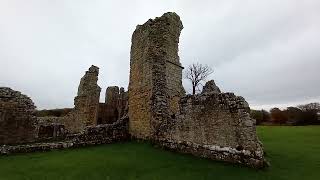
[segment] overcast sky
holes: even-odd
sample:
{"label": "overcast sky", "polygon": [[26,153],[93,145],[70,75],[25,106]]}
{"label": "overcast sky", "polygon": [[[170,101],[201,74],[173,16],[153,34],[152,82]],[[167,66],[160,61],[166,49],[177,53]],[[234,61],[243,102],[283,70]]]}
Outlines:
{"label": "overcast sky", "polygon": [[[38,109],[51,108],[73,107],[73,99],[76,94],[79,82],[85,71],[93,64],[101,68],[98,83],[102,88],[101,99],[104,99],[105,87],[113,85],[123,86],[127,89],[129,77],[129,58],[131,42],[131,36],[137,24],[142,24],[150,18],[155,18],[169,11],[174,11],[180,16],[184,26],[180,39],[179,53],[183,67],[195,62],[207,64],[213,68],[214,72],[210,78],[214,79],[223,92],[233,92],[244,97],[253,108],[269,108],[275,106],[282,107],[316,101],[320,102],[320,0],[247,0],[223,0],[199,1],[183,0],[179,1],[169,0],[152,1],[148,0],[141,1],[78,0],[0,0],[0,86],[8,86],[32,97]],[[190,85],[184,81],[185,89],[190,92]]]}

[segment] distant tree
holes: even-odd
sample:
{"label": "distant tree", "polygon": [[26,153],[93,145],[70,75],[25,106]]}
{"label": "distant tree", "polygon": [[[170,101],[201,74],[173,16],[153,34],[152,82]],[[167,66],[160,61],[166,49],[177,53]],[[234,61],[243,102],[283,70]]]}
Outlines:
{"label": "distant tree", "polygon": [[303,125],[312,124],[320,124],[320,123],[319,119],[318,114],[320,111],[320,104],[318,103],[310,103],[306,104],[297,106],[302,112],[301,119],[299,122],[299,124]]}
{"label": "distant tree", "polygon": [[186,68],[185,78],[191,81],[192,85],[192,92],[193,96],[196,92],[196,89],[200,87],[198,86],[202,83],[201,82],[205,81],[208,76],[213,73],[213,70],[207,65],[205,65],[197,63],[195,64],[189,65],[187,69]]}
{"label": "distant tree", "polygon": [[260,110],[255,110],[251,109],[250,114],[251,118],[252,118],[256,120],[256,124],[258,125],[259,124],[262,122],[262,118],[263,116]]}
{"label": "distant tree", "polygon": [[303,119],[303,111],[300,109],[296,107],[287,107],[285,111],[283,112],[286,114],[288,121],[288,123],[296,125],[300,124],[300,123]]}
{"label": "distant tree", "polygon": [[251,118],[255,119],[256,120],[256,124],[258,125],[264,122],[266,122],[270,120],[270,115],[267,111],[262,109],[263,110],[254,110],[252,109],[250,113]]}
{"label": "distant tree", "polygon": [[270,121],[271,117],[269,112],[263,109],[261,110],[262,114],[262,122],[266,122]]}
{"label": "distant tree", "polygon": [[278,108],[274,107],[276,108],[273,108],[270,110],[271,120],[273,123],[277,123],[281,124],[286,123],[288,119],[286,113],[282,111]]}
{"label": "distant tree", "polygon": [[302,110],[305,111],[309,111],[320,112],[320,103],[314,102],[316,103],[310,103],[302,105],[298,105],[297,107]]}
{"label": "distant tree", "polygon": [[66,115],[73,109],[71,108],[66,108],[62,109],[53,109],[45,110],[47,109],[41,110],[37,110],[35,113],[36,116],[39,117],[50,116],[61,117]]}

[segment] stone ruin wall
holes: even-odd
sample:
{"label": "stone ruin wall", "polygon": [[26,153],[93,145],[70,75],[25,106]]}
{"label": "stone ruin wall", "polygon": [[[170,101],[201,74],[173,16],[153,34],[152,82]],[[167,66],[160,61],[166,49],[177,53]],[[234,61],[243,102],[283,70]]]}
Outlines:
{"label": "stone ruin wall", "polygon": [[129,93],[129,97],[128,101],[129,111],[128,113],[130,121],[129,122],[129,131],[133,136],[141,138],[150,136],[151,132],[150,126],[151,110],[150,103],[152,83],[151,81],[152,77],[151,66],[151,59],[147,59],[148,45],[151,40],[147,38],[150,32],[150,28],[143,28],[138,25],[132,36],[132,41],[130,57],[130,77],[128,93]]}
{"label": "stone ruin wall", "polygon": [[85,129],[85,127],[90,126],[94,126],[100,124],[111,124],[117,121],[122,117],[126,115],[128,107],[127,106],[128,97],[127,92],[124,91],[124,88],[120,88],[116,86],[112,86],[107,88],[106,93],[106,103],[99,103],[100,95],[101,88],[97,85],[99,71],[98,67],[92,65],[89,69],[81,79],[78,88],[77,96],[74,99],[74,104],[75,106],[70,113],[65,116],[61,117],[37,117],[40,125],[41,134],[46,137],[50,137],[50,133],[55,139],[60,138],[63,134],[72,133],[78,133]]}
{"label": "stone ruin wall", "polygon": [[[179,107],[178,103],[180,98],[185,95],[185,91],[182,84],[182,72],[184,68],[182,67],[178,53],[178,48],[180,33],[183,28],[180,18],[174,13],[165,13],[163,16],[155,20],[158,27],[154,30],[166,28],[164,30],[160,30],[164,32],[157,32],[155,39],[157,39],[157,46],[161,46],[161,50],[163,53],[163,57],[158,57],[161,62],[165,61],[165,74],[171,76],[165,76],[167,90],[166,94],[168,100],[169,114],[173,115],[179,111]],[[159,40],[159,36],[162,36],[161,41]],[[154,70],[157,70],[157,65]],[[160,49],[155,49],[156,51]]]}
{"label": "stone ruin wall", "polygon": [[[128,116],[124,115],[113,123],[97,125],[95,124],[87,126],[87,122],[93,122],[91,118],[90,114],[94,114],[97,110],[91,111],[82,111],[88,104],[76,108],[64,117],[35,117],[35,107],[31,99],[17,91],[15,91],[9,88],[0,87],[0,154],[23,153],[27,152],[44,151],[55,149],[60,149],[78,147],[100,144],[106,144],[119,141],[125,141],[129,138],[128,123]],[[92,89],[86,85],[94,87],[98,86],[91,86],[96,83],[96,79],[92,78],[94,83],[84,83],[82,78],[79,88],[78,96],[86,96],[89,100],[91,95],[87,93],[83,93],[83,89]],[[123,108],[119,104],[126,106],[126,93],[122,87],[116,104],[118,109],[122,108],[121,113],[126,113],[126,109]],[[90,105],[91,105],[93,101],[84,101]],[[92,91],[96,93],[98,91]],[[95,107],[98,108],[97,104]]]}
{"label": "stone ruin wall", "polygon": [[[124,88],[111,87],[106,90],[106,103],[98,103],[101,89],[97,84],[99,68],[92,65],[81,79],[77,96],[74,101],[75,107],[66,117],[48,117],[36,119],[33,115],[35,107],[30,99],[18,92],[2,88],[0,92],[0,144],[17,144],[50,140],[52,135],[54,140],[62,140],[62,142],[27,144],[28,145],[0,146],[0,154],[20,152],[26,152],[83,146],[127,140],[130,136],[141,139],[149,139],[161,146],[178,152],[189,153],[202,157],[229,162],[244,164],[252,167],[259,168],[264,166],[264,159],[262,146],[256,134],[255,121],[249,117],[249,106],[243,98],[232,93],[222,93],[213,81],[208,81],[201,94],[193,96],[189,95],[185,96],[185,92],[182,86],[182,67],[179,61],[178,50],[179,36],[183,27],[178,15],[174,13],[165,13],[164,15],[153,20],[149,20],[144,24],[138,26],[133,34],[130,58],[130,73],[129,92],[124,92]],[[100,117],[103,122],[118,120],[110,124],[97,125]]]}
{"label": "stone ruin wall", "polygon": [[262,167],[264,164],[263,152],[261,144],[257,137],[255,129],[255,121],[249,117],[249,107],[244,99],[231,93],[221,93],[219,88],[214,86],[214,81],[210,81],[204,89],[202,94],[194,96],[184,96],[184,91],[181,84],[182,76],[182,69],[179,61],[178,48],[179,36],[183,26],[178,15],[174,13],[165,13],[164,15],[153,20],[148,20],[145,24],[137,26],[132,38],[130,69],[129,100],[129,131],[131,135],[137,138],[150,139],[166,148],[181,152],[194,154],[195,155],[212,159],[244,164],[254,167]]}
{"label": "stone ruin wall", "polygon": [[80,128],[82,129],[87,126],[92,126],[97,125],[98,112],[100,95],[101,88],[97,85],[99,71],[98,67],[92,65],[82,78],[81,78],[79,86],[77,95],[74,100],[74,104],[75,106],[73,111],[71,112],[76,119],[81,123]]}
{"label": "stone ruin wall", "polygon": [[99,71],[98,67],[92,65],[89,69],[81,79],[78,88],[77,96],[74,99],[74,107],[71,112],[69,112],[66,116],[60,117],[38,117],[38,121],[39,121],[43,129],[51,129],[58,125],[63,125],[65,129],[66,133],[78,133],[85,129],[86,126],[93,126],[97,125],[98,114],[99,108],[99,101],[101,88],[97,85]]}
{"label": "stone ruin wall", "polygon": [[121,141],[121,142],[125,141],[129,139],[128,128],[128,118],[123,118],[111,124],[106,124],[94,126],[88,126],[79,133],[75,134],[69,134],[62,139],[58,141],[42,142],[33,143],[18,145],[8,145],[0,146],[0,154],[6,155],[16,153],[25,153],[43,151],[50,151],[54,149],[59,149],[74,148],[88,146],[103,144],[108,144]]}
{"label": "stone ruin wall", "polygon": [[[17,91],[4,87],[0,87],[0,145],[5,145],[0,148],[2,152],[21,152],[34,151],[43,149],[60,148],[64,148],[58,143],[44,143],[50,141],[54,142],[61,141],[61,143],[69,147],[68,143],[72,142],[72,147],[94,144],[108,143],[120,140],[125,140],[129,137],[128,130],[128,119],[127,115],[128,107],[128,95],[123,88],[119,88],[115,86],[107,88],[106,95],[106,103],[99,103],[99,98],[101,89],[97,84],[99,68],[95,66],[91,66],[80,81],[77,95],[74,100],[75,107],[66,116],[60,117],[49,116],[45,117],[35,117],[35,107],[31,99]],[[98,116],[107,119],[105,124],[97,125]],[[25,143],[35,143],[37,144],[20,145]],[[102,110],[104,113],[100,114]]]}
{"label": "stone ruin wall", "polygon": [[98,123],[96,124],[110,124],[116,121],[127,114],[127,112],[128,106],[127,108],[128,95],[125,91],[123,87],[119,88],[118,86],[109,86],[111,87],[107,87],[105,97],[105,103],[101,103],[99,104]]}
{"label": "stone ruin wall", "polygon": [[25,95],[6,87],[0,87],[0,144],[18,144],[34,142],[37,136],[37,128],[36,130],[37,124],[36,118],[34,115],[35,110],[35,106],[31,99]]}
{"label": "stone ruin wall", "polygon": [[38,136],[37,141],[48,141],[61,140],[65,138],[66,136],[70,131],[67,130],[65,125],[66,123],[67,118],[63,117],[46,116],[44,117],[37,117],[38,128],[37,138]]}
{"label": "stone ruin wall", "polygon": [[185,95],[185,91],[182,85],[182,78],[181,80],[182,74],[182,70],[184,69],[181,65],[180,63],[172,63],[168,61],[167,60],[166,67],[166,74],[171,74],[171,76],[167,77],[166,78],[166,79],[168,90],[167,96],[169,96],[169,100],[168,105],[170,111],[169,112],[170,115],[173,116],[177,113],[179,112],[179,101],[181,97]]}
{"label": "stone ruin wall", "polygon": [[164,139],[159,143],[166,147],[178,151],[218,160],[245,164],[254,167],[263,167],[264,165],[263,151],[262,146],[256,134],[255,120],[250,118],[249,113],[250,109],[246,101],[241,96],[236,96],[232,93],[218,93],[210,92],[193,96],[189,95],[182,98],[180,102],[180,112],[176,115],[176,119],[172,119],[172,122],[168,128]]}
{"label": "stone ruin wall", "polygon": [[[154,20],[151,19],[142,25],[138,25],[132,36],[132,42],[130,58],[130,71],[129,94],[129,119],[130,117],[129,127],[130,133],[137,138],[150,139],[158,133],[159,125],[160,120],[155,120],[162,117],[155,117],[155,112],[163,114],[175,114],[178,110],[178,101],[181,95],[185,93],[182,85],[182,81],[181,77],[183,68],[179,62],[178,47],[180,32],[183,27],[179,17],[171,13],[167,13],[160,17],[159,17]],[[169,79],[162,75],[168,73],[173,74]],[[156,104],[159,106],[166,106],[164,107],[160,107],[152,106]]]}

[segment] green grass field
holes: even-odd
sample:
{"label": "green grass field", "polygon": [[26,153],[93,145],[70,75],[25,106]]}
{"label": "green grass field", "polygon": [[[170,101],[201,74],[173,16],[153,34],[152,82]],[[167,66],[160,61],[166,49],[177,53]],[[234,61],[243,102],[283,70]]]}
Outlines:
{"label": "green grass field", "polygon": [[198,180],[203,179],[221,179],[225,180],[232,179],[240,180],[259,179],[308,180],[315,180],[320,179],[320,126],[294,127],[279,127],[272,126],[268,127],[258,127],[258,133],[260,138],[263,142],[267,153],[267,158],[271,164],[270,168],[263,170],[256,170],[240,166],[202,159],[187,155],[169,152],[154,148],[150,144],[133,142],[127,143],[122,143],[77,149],[39,153],[33,153],[20,155],[4,156],[0,157],[0,180],[23,179],[29,179],[60,180],[64,179],[75,180],[89,179],[87,180],[102,179],[112,180],[115,179],[144,179],[148,180],[155,179],[167,180],[172,179],[194,179]]}

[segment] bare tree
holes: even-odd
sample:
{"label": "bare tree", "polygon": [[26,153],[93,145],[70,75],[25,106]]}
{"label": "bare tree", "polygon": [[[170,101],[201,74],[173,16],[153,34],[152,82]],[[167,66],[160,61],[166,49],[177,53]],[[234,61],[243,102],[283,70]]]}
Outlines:
{"label": "bare tree", "polygon": [[196,88],[200,88],[198,86],[200,85],[202,81],[206,81],[205,80],[209,75],[213,73],[213,71],[209,66],[205,64],[205,65],[197,63],[195,64],[189,65],[187,69],[186,68],[185,78],[191,81],[192,85],[192,94],[194,95],[196,92]]}
{"label": "bare tree", "polygon": [[320,103],[314,102],[316,103],[310,103],[302,105],[298,105],[297,107],[302,110],[305,111],[309,111],[320,112]]}

